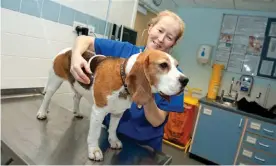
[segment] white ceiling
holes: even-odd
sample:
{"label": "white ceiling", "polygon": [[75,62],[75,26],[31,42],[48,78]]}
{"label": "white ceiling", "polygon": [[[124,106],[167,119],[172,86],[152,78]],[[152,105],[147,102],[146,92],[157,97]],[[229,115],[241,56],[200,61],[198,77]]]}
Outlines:
{"label": "white ceiling", "polygon": [[276,12],[276,0],[171,0],[175,2],[176,6],[181,7],[201,7],[220,8],[228,9],[245,10],[254,10],[270,12]]}

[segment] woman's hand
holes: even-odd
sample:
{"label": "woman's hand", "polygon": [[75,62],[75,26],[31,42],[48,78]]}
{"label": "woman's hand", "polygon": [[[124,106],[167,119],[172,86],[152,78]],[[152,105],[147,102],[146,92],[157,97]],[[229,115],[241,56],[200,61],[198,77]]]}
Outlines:
{"label": "woman's hand", "polygon": [[148,103],[144,105],[144,109],[146,120],[147,118],[148,122],[150,122],[153,127],[157,127],[161,125],[165,120],[167,115],[168,115],[168,112],[162,110],[158,108],[155,102],[155,100],[149,100],[149,102]]}
{"label": "woman's hand", "polygon": [[90,82],[90,80],[83,71],[83,67],[85,71],[90,74],[92,73],[90,69],[90,67],[88,63],[82,56],[83,53],[87,50],[94,51],[94,42],[95,38],[88,36],[78,36],[72,50],[71,62],[70,71],[76,80],[85,84],[89,84]]}
{"label": "woman's hand", "polygon": [[71,64],[70,71],[76,80],[81,82],[85,84],[89,84],[90,82],[90,80],[83,71],[82,68],[84,68],[86,72],[91,74],[91,71],[88,62],[83,58],[79,52],[73,52],[72,55],[71,60]]}

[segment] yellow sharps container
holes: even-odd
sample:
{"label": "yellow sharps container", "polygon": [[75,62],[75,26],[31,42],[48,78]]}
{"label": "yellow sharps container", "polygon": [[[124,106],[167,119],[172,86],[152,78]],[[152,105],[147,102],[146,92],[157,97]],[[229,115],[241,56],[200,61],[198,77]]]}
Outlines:
{"label": "yellow sharps container", "polygon": [[212,73],[209,83],[207,98],[212,99],[216,99],[216,97],[218,93],[220,85],[224,67],[224,65],[220,64],[214,64],[213,66]]}

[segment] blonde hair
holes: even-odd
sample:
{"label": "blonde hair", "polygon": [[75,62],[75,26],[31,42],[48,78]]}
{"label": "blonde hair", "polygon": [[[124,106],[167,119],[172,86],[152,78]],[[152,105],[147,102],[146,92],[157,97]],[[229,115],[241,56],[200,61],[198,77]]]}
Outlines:
{"label": "blonde hair", "polygon": [[167,16],[174,18],[179,23],[180,27],[179,26],[180,30],[179,33],[176,39],[176,42],[183,36],[185,27],[185,22],[176,14],[175,13],[168,10],[164,10],[164,11],[158,13],[156,17],[152,18],[148,24],[149,27],[152,26],[156,25],[160,20],[162,17]]}

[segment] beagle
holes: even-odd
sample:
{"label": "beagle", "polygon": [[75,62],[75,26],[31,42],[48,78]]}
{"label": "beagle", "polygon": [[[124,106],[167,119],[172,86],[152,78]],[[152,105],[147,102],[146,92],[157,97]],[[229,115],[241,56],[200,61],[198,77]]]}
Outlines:
{"label": "beagle", "polygon": [[87,51],[82,55],[89,63],[92,75],[87,74],[91,79],[89,86],[75,80],[70,71],[71,49],[67,48],[58,53],[54,60],[53,65],[50,71],[47,83],[44,91],[45,95],[41,105],[37,113],[37,118],[42,120],[47,118],[47,112],[51,98],[60,86],[64,80],[69,82],[75,94],[73,99],[74,103],[73,113],[77,117],[82,119],[82,115],[79,110],[80,97],[84,96],[92,105],[92,109],[91,113],[89,131],[87,139],[88,147],[88,158],[99,161],[103,160],[103,154],[98,144],[98,140],[100,136],[101,126],[105,116],[110,112],[111,116],[108,140],[111,147],[115,149],[122,148],[122,143],[117,137],[116,130],[124,111],[131,107],[131,103],[134,102],[139,105],[144,105],[153,97],[153,93],[158,93],[165,98],[169,100],[169,96],[183,93],[185,87],[188,82],[188,78],[177,69],[178,62],[170,55],[161,51],[155,50],[145,50],[144,52],[133,55],[128,59],[98,55],[91,52]]}

